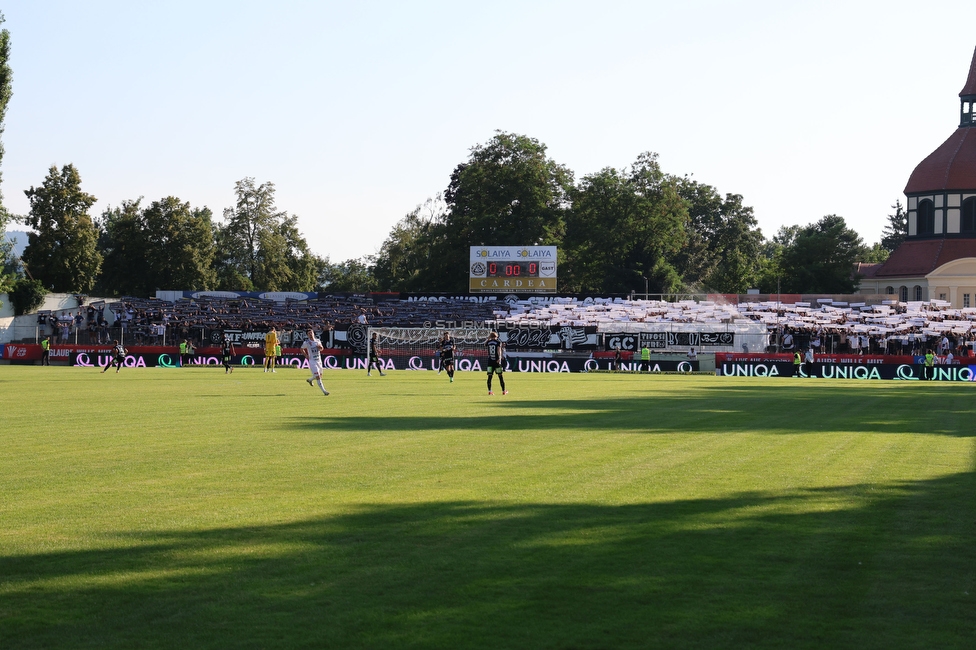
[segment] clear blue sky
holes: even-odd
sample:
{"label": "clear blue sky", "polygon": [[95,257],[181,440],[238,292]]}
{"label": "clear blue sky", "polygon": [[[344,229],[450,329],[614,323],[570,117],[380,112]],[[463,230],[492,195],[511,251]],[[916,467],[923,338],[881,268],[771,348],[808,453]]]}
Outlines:
{"label": "clear blue sky", "polygon": [[20,1],[0,5],[12,37],[13,96],[6,119],[3,190],[8,208],[18,214],[29,210],[23,190],[41,183],[50,165],[76,164],[85,189],[99,198],[92,214],[128,199],[173,196],[220,213],[234,202],[233,183],[246,176],[276,183],[278,207],[296,215],[313,250],[336,261],[375,253],[401,216],[446,187],[452,169],[497,129],[533,136],[547,145],[550,156],[582,176],[608,166],[626,167],[643,151],[656,151],[664,169],[744,196],[768,238],[782,225],[808,224],[831,212],[844,216],[869,244],[877,239],[914,166],[948,137],[958,124],[958,93],[965,82],[976,41],[967,31],[975,14],[971,2],[784,2],[780,1],[510,2],[245,2]]}

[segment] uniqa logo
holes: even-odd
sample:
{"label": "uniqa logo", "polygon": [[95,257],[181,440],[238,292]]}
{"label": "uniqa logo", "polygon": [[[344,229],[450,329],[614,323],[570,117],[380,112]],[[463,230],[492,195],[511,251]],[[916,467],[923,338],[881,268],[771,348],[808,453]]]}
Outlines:
{"label": "uniqa logo", "polygon": [[915,376],[913,366],[905,364],[903,364],[897,367],[896,374],[896,379],[901,380],[918,380],[918,377]]}
{"label": "uniqa logo", "polygon": [[949,381],[973,381],[974,377],[972,368],[968,366],[954,367],[942,368],[936,367],[933,376],[934,380]]}
{"label": "uniqa logo", "polygon": [[876,367],[869,368],[863,365],[853,366],[837,366],[825,364],[822,369],[822,377],[830,379],[882,379]]}
{"label": "uniqa logo", "polygon": [[564,361],[561,363],[556,360],[548,360],[550,361],[541,360],[537,361],[533,360],[526,360],[518,359],[518,368],[520,372],[531,372],[558,373],[562,372],[569,373],[570,371],[568,363]]}
{"label": "uniqa logo", "polygon": [[161,367],[171,368],[179,366],[175,363],[172,358],[169,354],[161,354],[157,360],[157,365]]}
{"label": "uniqa logo", "polygon": [[726,363],[722,365],[722,372],[723,376],[768,377],[780,375],[776,366],[768,366],[764,364],[740,364],[736,363],[730,364]]}

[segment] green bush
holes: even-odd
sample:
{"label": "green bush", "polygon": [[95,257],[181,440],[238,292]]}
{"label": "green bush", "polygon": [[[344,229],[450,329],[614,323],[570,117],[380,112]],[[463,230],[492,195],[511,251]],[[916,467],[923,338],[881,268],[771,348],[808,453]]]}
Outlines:
{"label": "green bush", "polygon": [[22,315],[36,310],[43,302],[44,297],[47,292],[41,281],[22,278],[15,282],[13,288],[9,294],[9,298],[14,308],[15,315]]}

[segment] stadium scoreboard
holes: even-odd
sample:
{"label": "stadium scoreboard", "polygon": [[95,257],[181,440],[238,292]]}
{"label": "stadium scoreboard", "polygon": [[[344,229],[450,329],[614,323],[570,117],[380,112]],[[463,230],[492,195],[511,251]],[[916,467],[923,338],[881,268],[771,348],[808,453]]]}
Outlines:
{"label": "stadium scoreboard", "polygon": [[471,246],[470,251],[469,278],[469,293],[555,293],[557,285],[557,246]]}

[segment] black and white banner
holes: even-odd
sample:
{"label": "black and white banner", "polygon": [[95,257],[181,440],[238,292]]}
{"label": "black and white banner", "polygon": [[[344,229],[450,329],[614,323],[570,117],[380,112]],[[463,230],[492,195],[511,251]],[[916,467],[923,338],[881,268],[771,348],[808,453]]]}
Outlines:
{"label": "black and white banner", "polygon": [[638,351],[644,347],[653,350],[692,347],[703,349],[711,347],[733,347],[735,340],[735,334],[731,332],[641,332],[639,333],[606,333],[604,340],[604,349],[608,351]]}

